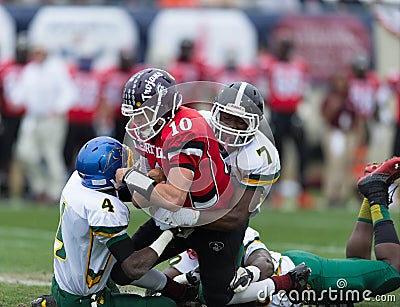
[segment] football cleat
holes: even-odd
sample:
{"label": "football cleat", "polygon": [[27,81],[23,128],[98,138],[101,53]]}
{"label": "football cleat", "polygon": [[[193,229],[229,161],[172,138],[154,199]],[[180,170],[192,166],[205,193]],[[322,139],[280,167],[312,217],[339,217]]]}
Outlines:
{"label": "football cleat", "polygon": [[378,181],[382,182],[386,184],[386,186],[390,186],[394,181],[400,178],[400,157],[394,157],[382,163],[375,163],[369,164],[365,167],[364,174],[357,182],[358,185],[362,185],[370,181]]}
{"label": "football cleat", "polygon": [[372,162],[374,163],[370,163],[365,166],[364,171],[364,176],[371,173],[377,169],[378,167],[382,165],[382,163]]}
{"label": "football cleat", "polygon": [[287,273],[291,278],[293,285],[293,290],[296,290],[299,294],[307,288],[308,280],[309,277],[311,273],[311,269],[303,262],[295,267]]}
{"label": "football cleat", "polygon": [[369,196],[374,194],[375,196],[379,194],[378,198],[382,199],[384,197],[388,198],[387,195],[387,190],[390,185],[396,180],[400,177],[400,157],[394,157],[380,164],[371,164],[367,165],[364,172],[364,176],[359,179],[357,183],[359,191],[372,202]]}
{"label": "football cleat", "polygon": [[53,296],[51,295],[43,295],[33,300],[31,304],[31,307],[57,307],[57,304]]}

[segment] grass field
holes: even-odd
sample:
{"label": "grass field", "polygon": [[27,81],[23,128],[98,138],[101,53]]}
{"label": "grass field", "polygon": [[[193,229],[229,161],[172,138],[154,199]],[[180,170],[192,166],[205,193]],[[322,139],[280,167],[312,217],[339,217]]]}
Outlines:
{"label": "grass field", "polygon": [[[0,307],[30,306],[31,300],[39,295],[49,293],[49,289],[52,272],[52,258],[53,240],[58,221],[58,207],[41,207],[36,204],[25,204],[4,202],[0,202]],[[292,249],[300,249],[327,257],[345,257],[345,244],[354,224],[358,209],[357,204],[346,209],[309,211],[279,211],[264,207],[261,214],[252,219],[251,225],[259,231],[263,240],[271,250],[282,251]],[[132,208],[130,234],[147,218],[146,214]],[[398,289],[389,299],[396,302],[376,303],[361,302],[358,306],[400,306],[400,293]],[[400,230],[400,208],[393,208],[392,218]]]}

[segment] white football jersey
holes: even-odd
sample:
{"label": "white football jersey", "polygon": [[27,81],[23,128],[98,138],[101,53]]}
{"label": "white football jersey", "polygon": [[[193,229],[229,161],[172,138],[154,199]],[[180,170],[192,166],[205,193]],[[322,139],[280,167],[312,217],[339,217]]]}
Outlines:
{"label": "white football jersey", "polygon": [[127,236],[126,231],[129,223],[130,213],[126,205],[117,198],[111,195],[84,187],[81,183],[81,179],[76,170],[68,181],[62,192],[60,200],[60,220],[54,244],[54,270],[55,278],[60,288],[72,294],[84,296],[95,293],[104,288],[115,260],[107,247],[111,245],[123,236]]}
{"label": "white football jersey", "polygon": [[224,160],[231,168],[231,172],[240,183],[242,185],[247,189],[262,189],[262,193],[260,201],[258,205],[255,209],[259,209],[266,196],[267,196],[273,183],[274,183],[279,179],[280,173],[280,161],[278,151],[271,141],[261,132],[258,130],[253,140],[248,144],[228,154],[230,155]]}
{"label": "white football jersey", "polygon": [[[224,157],[225,163],[231,167],[231,173],[238,182],[247,189],[262,189],[262,194],[259,202],[256,208],[251,208],[253,217],[258,212],[259,208],[269,192],[272,184],[278,180],[280,175],[280,161],[279,154],[276,148],[266,135],[259,131],[258,131],[251,142],[244,146],[235,148],[227,157]],[[211,111],[199,111],[209,124],[210,123]]]}

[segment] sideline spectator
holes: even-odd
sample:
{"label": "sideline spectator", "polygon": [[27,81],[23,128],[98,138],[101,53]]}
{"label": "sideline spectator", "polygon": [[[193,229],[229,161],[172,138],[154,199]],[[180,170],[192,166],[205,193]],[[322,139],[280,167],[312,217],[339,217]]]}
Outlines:
{"label": "sideline spectator", "polygon": [[204,79],[205,65],[200,61],[196,55],[195,44],[191,39],[183,39],[180,44],[179,49],[179,53],[175,61],[171,62],[169,66],[168,71],[174,76],[177,83],[181,83],[193,81],[199,81]]}
{"label": "sideline spectator", "polygon": [[14,59],[0,64],[0,108],[1,112],[0,123],[0,181],[2,189],[5,191],[4,196],[18,197],[22,197],[24,183],[21,171],[14,159],[13,154],[15,142],[25,110],[23,106],[17,106],[12,102],[11,93],[20,76],[22,71],[28,60],[28,48],[25,34],[21,34],[18,39]]}
{"label": "sideline spectator", "polygon": [[396,102],[396,109],[395,122],[396,120],[395,129],[395,135],[393,143],[393,155],[396,156],[400,156],[400,71],[396,72],[398,73],[393,73],[388,76],[387,81],[388,84],[392,90],[396,97],[395,96]]}
{"label": "sideline spectator", "polygon": [[140,70],[139,65],[136,65],[135,56],[132,51],[122,50],[119,55],[119,64],[116,66],[102,73],[101,105],[96,117],[96,135],[109,135],[114,137],[121,142],[123,142],[125,133],[126,117],[122,116],[120,109],[122,99],[121,94],[125,85],[128,80],[136,71]]}
{"label": "sideline spectator", "polygon": [[69,174],[71,174],[75,168],[75,163],[76,157],[82,145],[91,139],[96,136],[94,125],[94,118],[100,104],[100,100],[101,82],[100,75],[92,69],[92,63],[93,59],[89,57],[83,57],[77,60],[77,67],[73,67],[73,79],[78,92],[76,99],[68,110],[68,129],[64,151],[64,156],[67,168]]}
{"label": "sideline spectator", "polygon": [[333,76],[330,81],[330,86],[321,107],[321,113],[326,125],[326,132],[323,139],[324,161],[324,171],[323,186],[325,197],[329,206],[336,206],[345,205],[350,193],[351,189],[350,179],[352,179],[351,170],[354,160],[356,142],[357,120],[355,111],[348,98],[348,82],[344,75],[339,73]]}
{"label": "sideline spectator", "polygon": [[237,56],[233,51],[227,53],[226,57],[225,66],[218,68],[216,68],[208,78],[209,80],[213,80],[222,84],[228,84],[234,82],[238,80],[242,80],[249,83],[255,83],[256,78],[257,74],[257,70],[254,67],[241,65],[238,63]]}
{"label": "sideline spectator", "polygon": [[382,138],[377,134],[380,132],[379,125],[383,119],[379,117],[380,111],[383,101],[379,101],[379,96],[380,82],[376,73],[376,72],[370,69],[370,60],[367,55],[362,54],[355,55],[351,64],[351,71],[349,75],[349,100],[352,103],[357,115],[360,119],[359,129],[357,138],[359,141],[358,147],[358,152],[366,152],[366,157],[359,157],[359,160],[370,161],[375,161],[377,155],[376,150],[381,151],[381,148],[377,149],[373,148],[374,144],[378,144],[379,142],[378,138]]}
{"label": "sideline spectator", "polygon": [[270,63],[264,63],[268,90],[266,101],[271,113],[271,127],[275,140],[275,144],[283,161],[282,165],[284,169],[284,142],[288,137],[293,139],[297,152],[299,170],[298,171],[300,184],[302,189],[298,197],[298,207],[303,208],[312,209],[314,205],[314,199],[309,193],[305,175],[308,162],[308,143],[302,119],[298,116],[298,109],[304,98],[307,87],[307,65],[302,59],[293,56],[294,44],[292,40],[288,38],[283,38],[278,42],[277,57],[271,57]]}
{"label": "sideline spectator", "polygon": [[13,102],[26,108],[26,114],[22,121],[17,141],[17,150],[16,155],[26,174],[33,200],[44,202],[56,202],[66,179],[66,168],[63,156],[63,152],[67,128],[67,119],[66,112],[75,98],[76,90],[66,64],[59,59],[50,56],[44,46],[36,45],[31,50],[31,61],[23,70],[20,78],[12,92]]}

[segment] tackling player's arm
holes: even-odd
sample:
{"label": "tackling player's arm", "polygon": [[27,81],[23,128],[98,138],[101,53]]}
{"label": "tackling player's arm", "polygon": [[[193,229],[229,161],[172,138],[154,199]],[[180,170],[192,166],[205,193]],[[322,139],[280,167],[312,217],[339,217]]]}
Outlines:
{"label": "tackling player's arm", "polygon": [[273,275],[274,269],[274,267],[270,253],[265,249],[258,249],[256,250],[250,254],[248,258],[244,264],[246,266],[253,266],[257,267],[260,271],[260,275],[259,280],[262,280],[267,278]]}
{"label": "tackling player's arm", "polygon": [[114,239],[110,239],[107,245],[110,251],[117,261],[112,270],[112,277],[114,281],[121,285],[130,283],[134,280],[137,280],[153,267],[157,260],[173,237],[172,231],[167,230],[162,233],[158,239],[153,242],[150,246],[137,251],[135,251],[130,238],[126,235]]}
{"label": "tackling player's arm", "polygon": [[251,213],[250,208],[255,208],[258,203],[260,202],[261,192],[257,190],[251,190],[237,187],[235,191],[231,205],[231,209],[222,209],[210,211],[202,211],[200,214],[199,221],[196,223],[201,225],[206,224],[205,227],[212,230],[223,231],[232,231],[244,225],[249,218]]}

